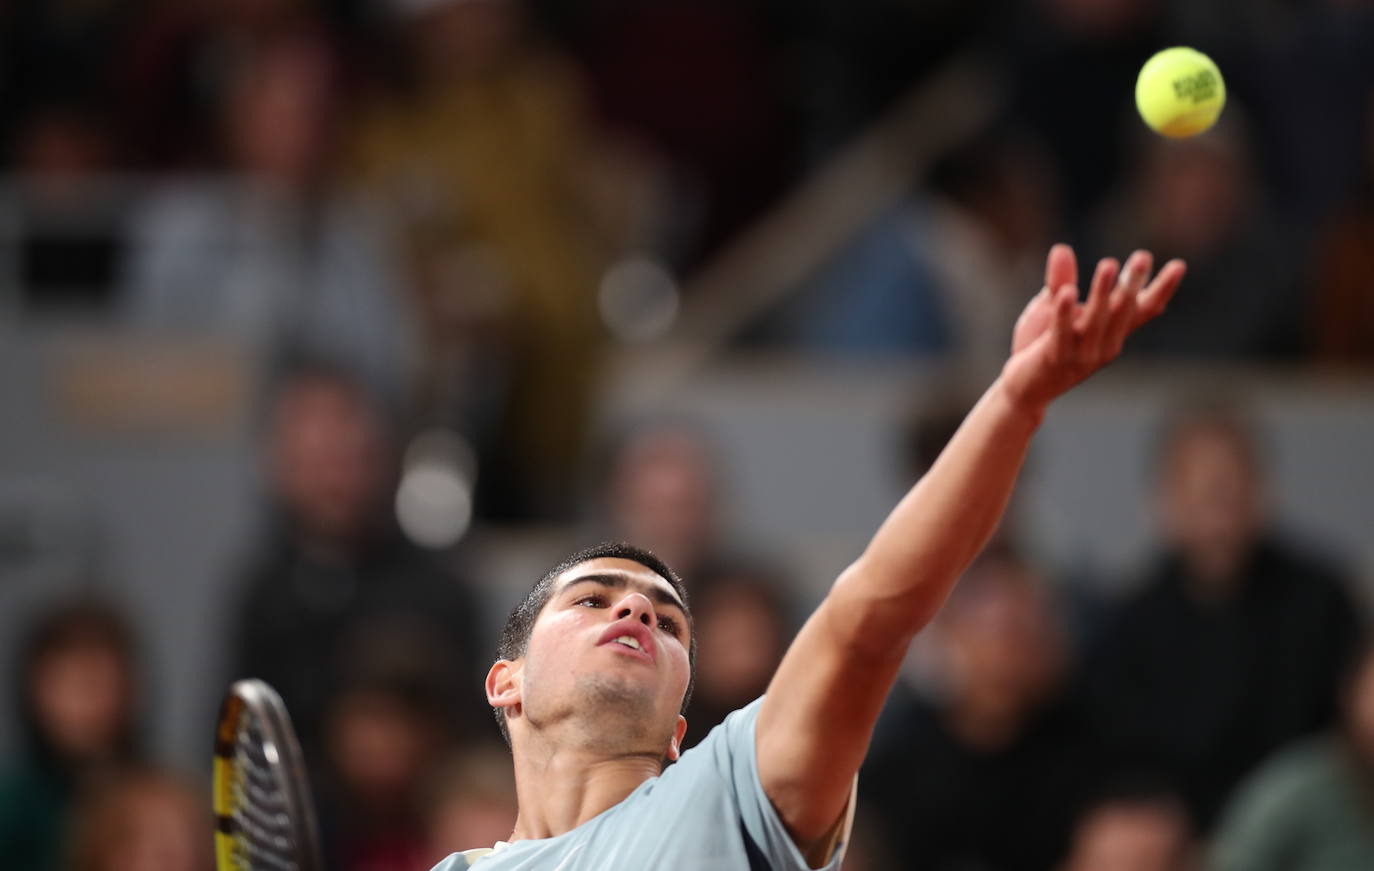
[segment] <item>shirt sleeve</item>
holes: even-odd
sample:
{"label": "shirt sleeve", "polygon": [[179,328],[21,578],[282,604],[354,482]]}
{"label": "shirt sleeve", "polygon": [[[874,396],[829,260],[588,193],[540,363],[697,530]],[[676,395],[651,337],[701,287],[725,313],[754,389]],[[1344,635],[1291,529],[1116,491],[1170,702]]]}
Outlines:
{"label": "shirt sleeve", "polygon": [[[740,812],[741,830],[751,867],[796,871],[811,869],[764,790],[758,773],[755,732],[761,698],[730,714],[721,726],[711,749],[719,770],[733,789]],[[849,837],[854,807],[853,793],[827,864],[819,867],[826,870],[839,869]]]}

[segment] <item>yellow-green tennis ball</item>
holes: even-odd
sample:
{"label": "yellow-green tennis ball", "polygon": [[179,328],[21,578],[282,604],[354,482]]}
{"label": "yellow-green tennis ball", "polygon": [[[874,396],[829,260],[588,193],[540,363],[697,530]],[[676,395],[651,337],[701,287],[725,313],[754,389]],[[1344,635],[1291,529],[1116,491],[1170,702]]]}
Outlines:
{"label": "yellow-green tennis ball", "polygon": [[1196,135],[1211,127],[1223,109],[1226,96],[1224,81],[1215,63],[1204,54],[1188,47],[1172,47],[1159,52],[1149,59],[1141,69],[1136,85],[1136,102],[1141,116],[1152,129],[1166,137],[1181,138]]}

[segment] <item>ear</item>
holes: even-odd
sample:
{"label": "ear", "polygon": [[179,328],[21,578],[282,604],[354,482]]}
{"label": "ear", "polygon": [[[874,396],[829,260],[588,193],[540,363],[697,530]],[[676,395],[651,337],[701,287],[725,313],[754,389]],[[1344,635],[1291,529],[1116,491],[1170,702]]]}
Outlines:
{"label": "ear", "polygon": [[687,727],[687,721],[683,716],[679,715],[676,722],[673,735],[670,740],[667,756],[669,760],[675,761],[679,758],[681,750],[680,749],[682,740],[685,735]]}
{"label": "ear", "polygon": [[499,660],[490,668],[485,681],[485,689],[489,705],[496,708],[509,708],[517,706],[521,702],[522,676],[523,661]]}

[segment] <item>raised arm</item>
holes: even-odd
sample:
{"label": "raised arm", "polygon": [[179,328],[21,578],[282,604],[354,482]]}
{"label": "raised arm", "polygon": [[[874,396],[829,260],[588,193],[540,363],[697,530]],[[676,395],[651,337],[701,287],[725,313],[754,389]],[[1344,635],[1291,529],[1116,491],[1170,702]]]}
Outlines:
{"label": "raised arm", "polygon": [[759,772],[766,792],[804,851],[826,840],[844,810],[877,717],[912,638],[934,616],[956,581],[986,542],[1002,516],[1031,439],[1050,402],[1116,357],[1128,333],[1162,311],[1184,275],[1183,262],[1170,261],[1147,287],[1152,257],[1138,250],[1121,269],[1113,259],[1099,262],[1086,302],[1078,303],[1077,270],[1072,249],[1058,244],[1047,259],[1045,288],[1027,305],[1015,328],[1010,356],[999,378],[989,387],[930,470],[893,510],[858,560],[845,570],[796,638],[775,675],[759,715],[756,736]]}

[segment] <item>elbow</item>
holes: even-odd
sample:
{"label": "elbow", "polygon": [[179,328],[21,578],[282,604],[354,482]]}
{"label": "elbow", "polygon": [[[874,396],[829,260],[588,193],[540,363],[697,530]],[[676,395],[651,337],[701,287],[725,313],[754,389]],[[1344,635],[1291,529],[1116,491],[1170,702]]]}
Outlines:
{"label": "elbow", "polygon": [[924,589],[918,587],[906,590],[875,584],[860,560],[841,575],[817,613],[825,619],[828,630],[837,646],[860,660],[869,662],[903,658],[914,636],[929,623],[938,609],[940,602],[932,602]]}

